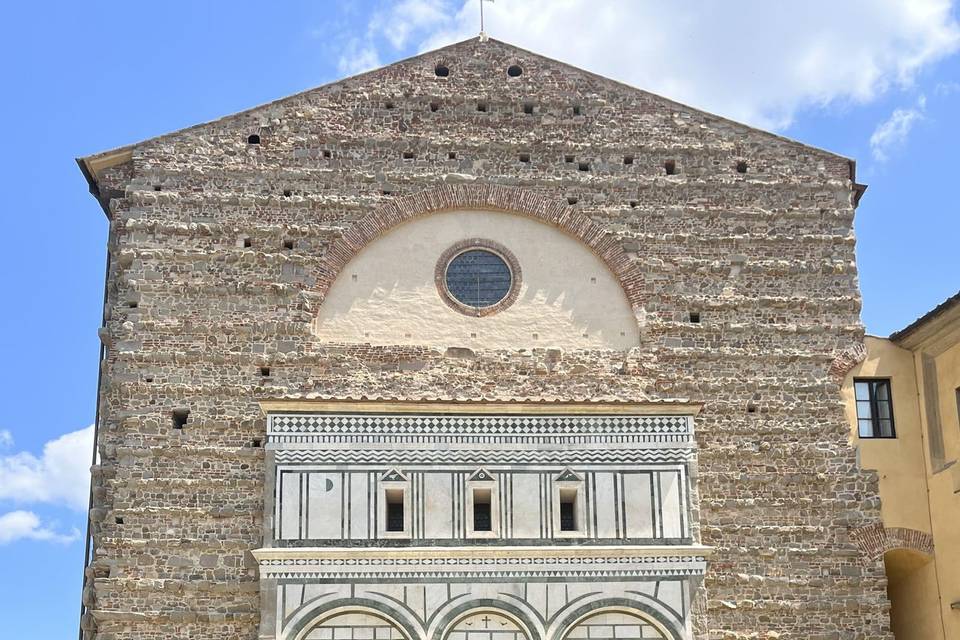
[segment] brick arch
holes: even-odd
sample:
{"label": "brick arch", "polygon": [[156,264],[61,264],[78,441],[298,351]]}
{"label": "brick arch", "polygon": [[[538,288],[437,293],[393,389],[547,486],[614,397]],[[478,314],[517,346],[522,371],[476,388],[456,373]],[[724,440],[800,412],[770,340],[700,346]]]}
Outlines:
{"label": "brick arch", "polygon": [[608,268],[620,284],[636,316],[642,308],[641,281],[639,272],[623,249],[620,240],[582,213],[562,201],[538,191],[492,184],[471,184],[467,185],[444,185],[414,194],[398,197],[379,207],[353,225],[343,236],[332,243],[317,269],[314,291],[324,297],[345,266],[367,245],[401,223],[428,214],[458,209],[492,210],[529,217],[551,225],[584,243]]}
{"label": "brick arch", "polygon": [[908,528],[886,528],[880,522],[872,525],[851,530],[851,538],[859,547],[867,559],[872,560],[880,559],[888,551],[899,549],[908,549],[932,556],[933,550],[933,539],[931,535],[921,531]]}

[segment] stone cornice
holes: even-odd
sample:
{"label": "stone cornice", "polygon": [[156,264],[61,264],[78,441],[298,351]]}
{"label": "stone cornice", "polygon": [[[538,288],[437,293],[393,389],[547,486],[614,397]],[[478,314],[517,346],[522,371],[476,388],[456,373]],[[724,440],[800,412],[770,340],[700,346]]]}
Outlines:
{"label": "stone cornice", "polygon": [[425,547],[384,548],[380,547],[336,548],[261,548],[252,552],[258,563],[261,578],[300,580],[307,579],[338,583],[360,580],[375,580],[384,582],[425,581],[556,580],[605,581],[663,577],[679,578],[703,576],[712,548],[698,545],[656,546],[586,546]]}
{"label": "stone cornice", "polygon": [[635,403],[627,402],[540,402],[536,401],[494,402],[371,400],[342,400],[290,398],[260,399],[259,404],[264,414],[293,412],[324,413],[336,412],[340,413],[461,414],[466,411],[476,415],[601,415],[671,416],[678,415],[695,416],[702,410],[702,404],[682,400]]}
{"label": "stone cornice", "polygon": [[309,560],[378,562],[383,561],[408,561],[431,560],[451,561],[464,560],[475,562],[498,559],[531,560],[553,561],[574,559],[580,561],[605,560],[631,558],[670,558],[690,560],[703,559],[711,556],[715,548],[702,545],[662,545],[640,546],[618,545],[614,546],[512,546],[483,547],[473,546],[449,547],[409,547],[395,548],[373,547],[306,547],[258,548],[251,552],[259,562],[279,560],[284,561]]}

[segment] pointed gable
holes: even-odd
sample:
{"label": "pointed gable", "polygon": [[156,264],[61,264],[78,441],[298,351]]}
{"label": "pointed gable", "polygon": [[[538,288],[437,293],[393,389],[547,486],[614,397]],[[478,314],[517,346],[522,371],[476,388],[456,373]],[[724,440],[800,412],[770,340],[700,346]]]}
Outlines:
{"label": "pointed gable", "polygon": [[[670,162],[676,171],[700,170],[684,156],[683,149],[713,147],[727,151],[731,168],[741,162],[748,168],[775,169],[777,155],[807,157],[813,173],[833,172],[837,177],[852,178],[852,164],[845,158],[689,107],[633,87],[499,41],[473,38],[225,117],[123,147],[77,159],[78,163],[109,215],[106,199],[117,194],[99,184],[114,166],[158,154],[164,157],[194,155],[196,167],[211,163],[239,166],[262,155],[282,154],[296,165],[337,166],[337,160],[364,148],[407,140],[405,157],[411,161],[425,155],[444,157],[452,152],[429,149],[439,142],[461,147],[492,140],[504,119],[525,118],[538,129],[537,140],[556,141],[556,157],[583,171],[603,171],[607,164],[648,162],[651,154],[659,166]],[[383,178],[380,191],[389,195],[397,187]],[[624,140],[643,140],[646,144],[623,149]],[[525,139],[501,140],[503,144],[523,146]],[[453,163],[450,174],[459,173],[461,165]],[[291,140],[289,134],[294,129],[300,133]]]}
{"label": "pointed gable", "polygon": [[555,481],[558,482],[580,482],[584,479],[571,469],[568,467],[563,470],[560,474],[556,476]]}
{"label": "pointed gable", "polygon": [[407,482],[408,478],[401,472],[398,469],[394,468],[389,470],[381,476],[381,482]]}
{"label": "pointed gable", "polygon": [[469,476],[468,481],[471,482],[494,482],[494,476],[490,472],[483,468],[480,468],[475,471]]}

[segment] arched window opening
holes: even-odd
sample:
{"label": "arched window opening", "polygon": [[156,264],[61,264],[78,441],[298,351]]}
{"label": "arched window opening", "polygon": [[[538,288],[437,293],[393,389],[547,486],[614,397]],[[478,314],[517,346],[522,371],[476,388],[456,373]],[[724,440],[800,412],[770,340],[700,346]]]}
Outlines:
{"label": "arched window opening", "polygon": [[448,633],[445,640],[529,640],[526,634],[511,618],[494,611],[479,611],[460,619],[451,629]]}
{"label": "arched window opening", "polygon": [[407,640],[406,636],[402,633],[398,627],[385,619],[360,611],[339,614],[325,619],[302,636],[302,640]]}
{"label": "arched window opening", "polygon": [[670,640],[670,636],[663,632],[659,626],[646,618],[620,611],[611,611],[597,614],[584,619],[571,628],[563,640]]}

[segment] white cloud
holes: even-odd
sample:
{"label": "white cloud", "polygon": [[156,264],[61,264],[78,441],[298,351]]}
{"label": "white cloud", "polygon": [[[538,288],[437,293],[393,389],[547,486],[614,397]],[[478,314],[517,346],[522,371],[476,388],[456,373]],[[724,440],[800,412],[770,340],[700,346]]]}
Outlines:
{"label": "white cloud", "polygon": [[348,41],[338,59],[337,66],[340,73],[348,76],[358,74],[382,66],[379,54],[375,47],[371,44],[355,38]]}
{"label": "white cloud", "polygon": [[13,438],[11,432],[8,430],[0,430],[0,448],[4,449],[12,446],[13,442]]}
{"label": "white cloud", "polygon": [[[485,4],[486,30],[490,36],[716,113],[768,128],[785,128],[801,109],[869,102],[892,86],[909,86],[920,70],[960,48],[960,27],[952,14],[952,0],[810,0],[803,2],[677,0],[673,2],[639,2],[632,0],[498,0]],[[417,42],[424,51],[477,35],[479,28],[479,0],[406,0],[372,16],[364,42],[371,51],[379,40],[398,48],[408,42]]]}
{"label": "white cloud", "polygon": [[89,491],[89,473],[93,443],[93,426],[63,435],[46,443],[40,458],[29,452],[21,452],[0,456],[0,499],[22,503],[41,502],[65,505],[80,512],[87,508]]}
{"label": "white cloud", "polygon": [[882,162],[887,160],[891,151],[904,145],[915,124],[923,119],[926,106],[926,97],[921,95],[915,107],[895,109],[889,118],[877,126],[870,138],[870,145],[873,156],[876,160]]}
{"label": "white cloud", "polygon": [[948,81],[946,82],[941,82],[936,85],[934,91],[935,95],[942,97],[952,95],[956,93],[960,93],[960,83],[953,81]]}
{"label": "white cloud", "polygon": [[405,47],[411,36],[426,29],[432,29],[446,22],[450,13],[449,9],[444,0],[403,0],[400,2],[392,3],[389,10],[376,12],[370,21],[369,30],[374,33],[380,33],[397,49]]}
{"label": "white cloud", "polygon": [[39,517],[32,512],[19,510],[0,515],[0,545],[6,544],[23,539],[28,539],[66,543],[70,543],[80,537],[80,532],[74,528],[68,533],[59,533],[48,526],[42,525]]}

